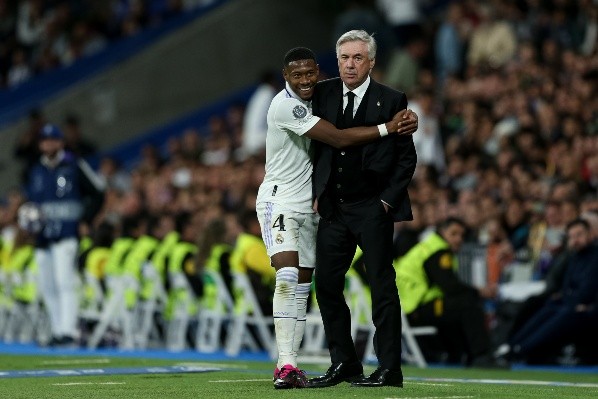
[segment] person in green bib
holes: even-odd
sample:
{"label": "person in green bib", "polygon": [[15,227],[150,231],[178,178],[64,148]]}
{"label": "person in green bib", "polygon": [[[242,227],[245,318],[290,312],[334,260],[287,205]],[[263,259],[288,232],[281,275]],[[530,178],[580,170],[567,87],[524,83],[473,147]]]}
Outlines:
{"label": "person in green bib", "polygon": [[397,285],[399,290],[402,308],[412,325],[432,325],[438,328],[440,343],[448,355],[449,362],[463,362],[469,366],[494,366],[490,352],[491,348],[489,333],[486,327],[482,298],[493,294],[484,289],[478,289],[467,284],[460,280],[457,273],[458,267],[457,254],[461,246],[466,229],[464,222],[459,218],[449,217],[437,226],[436,232],[431,233],[403,256],[394,262]]}

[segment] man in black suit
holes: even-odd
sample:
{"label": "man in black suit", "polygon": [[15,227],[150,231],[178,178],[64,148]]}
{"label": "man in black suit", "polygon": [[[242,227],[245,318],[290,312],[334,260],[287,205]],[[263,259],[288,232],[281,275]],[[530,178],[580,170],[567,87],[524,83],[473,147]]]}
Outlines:
{"label": "man in black suit", "polygon": [[[308,387],[327,387],[346,381],[355,386],[391,386],[402,387],[403,377],[401,370],[401,312],[393,265],[393,222],[413,219],[407,190],[416,166],[416,153],[411,135],[385,137],[371,144],[337,149],[320,142],[315,142],[313,184],[315,206],[321,217],[318,230],[316,252],[316,292],[328,341],[332,364],[325,375],[309,380]],[[369,75],[375,63],[376,42],[367,32],[354,30],[346,33],[339,38],[336,48],[340,77],[320,82],[312,99],[314,114],[333,123],[339,128],[368,125],[377,125],[387,120],[398,111],[408,107],[405,94],[375,82]],[[358,358],[350,332],[351,316],[343,294],[345,278],[358,244],[363,251],[367,277],[371,288],[373,321],[376,328],[374,344],[379,362],[379,368],[369,377],[364,377],[362,364]]]}

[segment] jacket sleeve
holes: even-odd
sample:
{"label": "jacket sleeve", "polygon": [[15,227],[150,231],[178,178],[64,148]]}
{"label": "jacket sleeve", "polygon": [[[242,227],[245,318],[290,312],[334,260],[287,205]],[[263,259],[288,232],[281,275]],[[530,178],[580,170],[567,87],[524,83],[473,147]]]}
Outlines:
{"label": "jacket sleeve", "polygon": [[103,204],[105,187],[103,180],[97,175],[86,161],[81,158],[77,160],[77,163],[80,177],[81,191],[81,198],[84,209],[82,220],[88,223],[92,221],[95,216],[100,210]]}
{"label": "jacket sleeve", "polygon": [[[399,207],[407,194],[407,188],[412,178],[416,168],[417,156],[412,136],[397,136],[394,141],[396,146],[396,162],[394,166],[394,170],[391,175],[388,187],[381,193],[381,199],[393,208]],[[398,108],[393,112],[398,112],[399,110],[406,109],[407,105],[407,100],[405,94],[401,92],[401,97]]]}

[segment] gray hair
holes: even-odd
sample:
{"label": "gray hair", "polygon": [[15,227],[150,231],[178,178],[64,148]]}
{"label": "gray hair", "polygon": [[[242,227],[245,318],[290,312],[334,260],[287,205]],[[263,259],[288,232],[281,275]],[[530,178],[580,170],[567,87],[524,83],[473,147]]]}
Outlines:
{"label": "gray hair", "polygon": [[339,50],[341,45],[348,42],[358,41],[365,42],[368,47],[368,57],[371,61],[376,58],[377,45],[374,37],[363,30],[351,30],[341,35],[336,44],[336,54],[338,59],[339,54]]}

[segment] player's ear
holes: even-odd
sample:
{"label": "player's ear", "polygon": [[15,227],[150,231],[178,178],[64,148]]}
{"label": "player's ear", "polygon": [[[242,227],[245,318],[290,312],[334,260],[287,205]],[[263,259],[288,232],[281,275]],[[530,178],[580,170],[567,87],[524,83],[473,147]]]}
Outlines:
{"label": "player's ear", "polygon": [[286,67],[283,67],[282,71],[282,75],[284,79],[284,80],[288,82],[288,75],[286,69]]}

